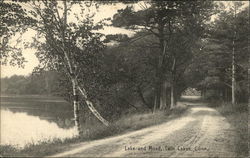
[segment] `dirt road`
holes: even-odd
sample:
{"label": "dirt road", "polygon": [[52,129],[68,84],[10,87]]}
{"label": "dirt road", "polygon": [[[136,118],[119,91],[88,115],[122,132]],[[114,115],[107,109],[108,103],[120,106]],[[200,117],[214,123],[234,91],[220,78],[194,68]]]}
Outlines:
{"label": "dirt road", "polygon": [[204,106],[192,106],[187,112],[186,114],[181,117],[165,123],[125,134],[105,139],[81,143],[74,146],[72,150],[67,151],[52,156],[59,157],[235,157],[234,144],[232,128],[225,118],[220,115],[215,109]]}

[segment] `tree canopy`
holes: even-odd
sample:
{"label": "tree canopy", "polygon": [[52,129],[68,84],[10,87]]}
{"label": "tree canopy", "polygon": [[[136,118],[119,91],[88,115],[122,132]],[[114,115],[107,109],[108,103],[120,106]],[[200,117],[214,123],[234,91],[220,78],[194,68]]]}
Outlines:
{"label": "tree canopy", "polygon": [[[248,47],[248,36],[247,32],[249,32],[249,23],[248,16],[249,18],[248,8],[242,9],[238,9],[235,17],[233,10],[220,12],[217,18],[211,26],[208,37],[203,39],[203,45],[202,49],[198,55],[194,58],[194,62],[190,65],[189,72],[192,72],[190,78],[187,76],[188,80],[194,81],[192,86],[202,89],[219,89],[222,91],[226,91],[228,92],[222,92],[225,98],[226,93],[228,97],[231,92],[230,93],[232,78],[232,63],[233,41],[234,40],[235,57],[236,69],[236,89],[238,101],[244,99],[242,100],[246,100],[247,92],[245,85],[247,84],[247,69],[249,64],[248,62],[249,54],[247,49]],[[242,3],[237,3],[238,7],[242,6]],[[234,35],[234,31],[236,31],[236,38]],[[227,96],[227,101],[229,99]],[[242,96],[243,98],[239,97]]]}

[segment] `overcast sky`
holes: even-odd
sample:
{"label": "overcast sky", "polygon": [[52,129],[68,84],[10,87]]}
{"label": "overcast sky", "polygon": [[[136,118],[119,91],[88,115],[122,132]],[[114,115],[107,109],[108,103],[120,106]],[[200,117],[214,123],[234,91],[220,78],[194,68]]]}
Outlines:
{"label": "overcast sky", "polygon": [[[23,68],[14,67],[10,66],[1,66],[1,77],[9,77],[15,74],[18,75],[27,75],[31,73],[34,67],[38,65],[38,61],[34,53],[35,53],[36,50],[34,49],[23,49],[23,55],[25,58],[27,62],[25,63],[25,67]],[[95,21],[98,21],[104,18],[111,17],[116,13],[118,9],[121,9],[126,7],[126,5],[119,3],[118,5],[118,3],[115,5],[107,5],[100,7],[98,12],[96,12]],[[133,34],[133,33],[127,30],[118,28],[110,27],[106,27],[105,29],[100,31],[101,33],[108,34],[125,33],[130,35]],[[30,41],[31,39],[35,34],[35,32],[33,31],[28,31],[21,37],[23,41]],[[246,5],[249,5],[248,1],[245,1]]]}

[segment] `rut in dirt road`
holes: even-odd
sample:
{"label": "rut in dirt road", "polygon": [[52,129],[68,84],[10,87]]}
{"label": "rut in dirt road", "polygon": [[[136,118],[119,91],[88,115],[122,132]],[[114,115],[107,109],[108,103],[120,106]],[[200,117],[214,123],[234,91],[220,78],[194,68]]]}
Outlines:
{"label": "rut in dirt road", "polygon": [[118,136],[104,139],[77,144],[74,149],[52,156],[57,157],[132,157],[189,157],[234,157],[235,155],[234,148],[235,150],[233,139],[234,134],[231,129],[230,124],[214,109],[203,106],[197,106],[189,109],[187,113],[181,117],[162,124],[150,127]]}

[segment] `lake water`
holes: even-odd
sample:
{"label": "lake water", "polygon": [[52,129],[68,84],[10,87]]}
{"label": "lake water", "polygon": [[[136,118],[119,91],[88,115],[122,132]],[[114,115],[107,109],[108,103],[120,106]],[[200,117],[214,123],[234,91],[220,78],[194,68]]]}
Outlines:
{"label": "lake water", "polygon": [[47,141],[51,140],[55,138],[61,139],[70,138],[76,136],[77,131],[74,127],[73,114],[73,110],[72,105],[65,101],[60,98],[55,97],[39,96],[3,96],[2,94],[1,99],[1,114],[0,112],[1,120],[0,119],[1,130],[0,141],[1,145],[11,145],[16,147],[21,148],[30,143],[36,144],[42,141]]}

